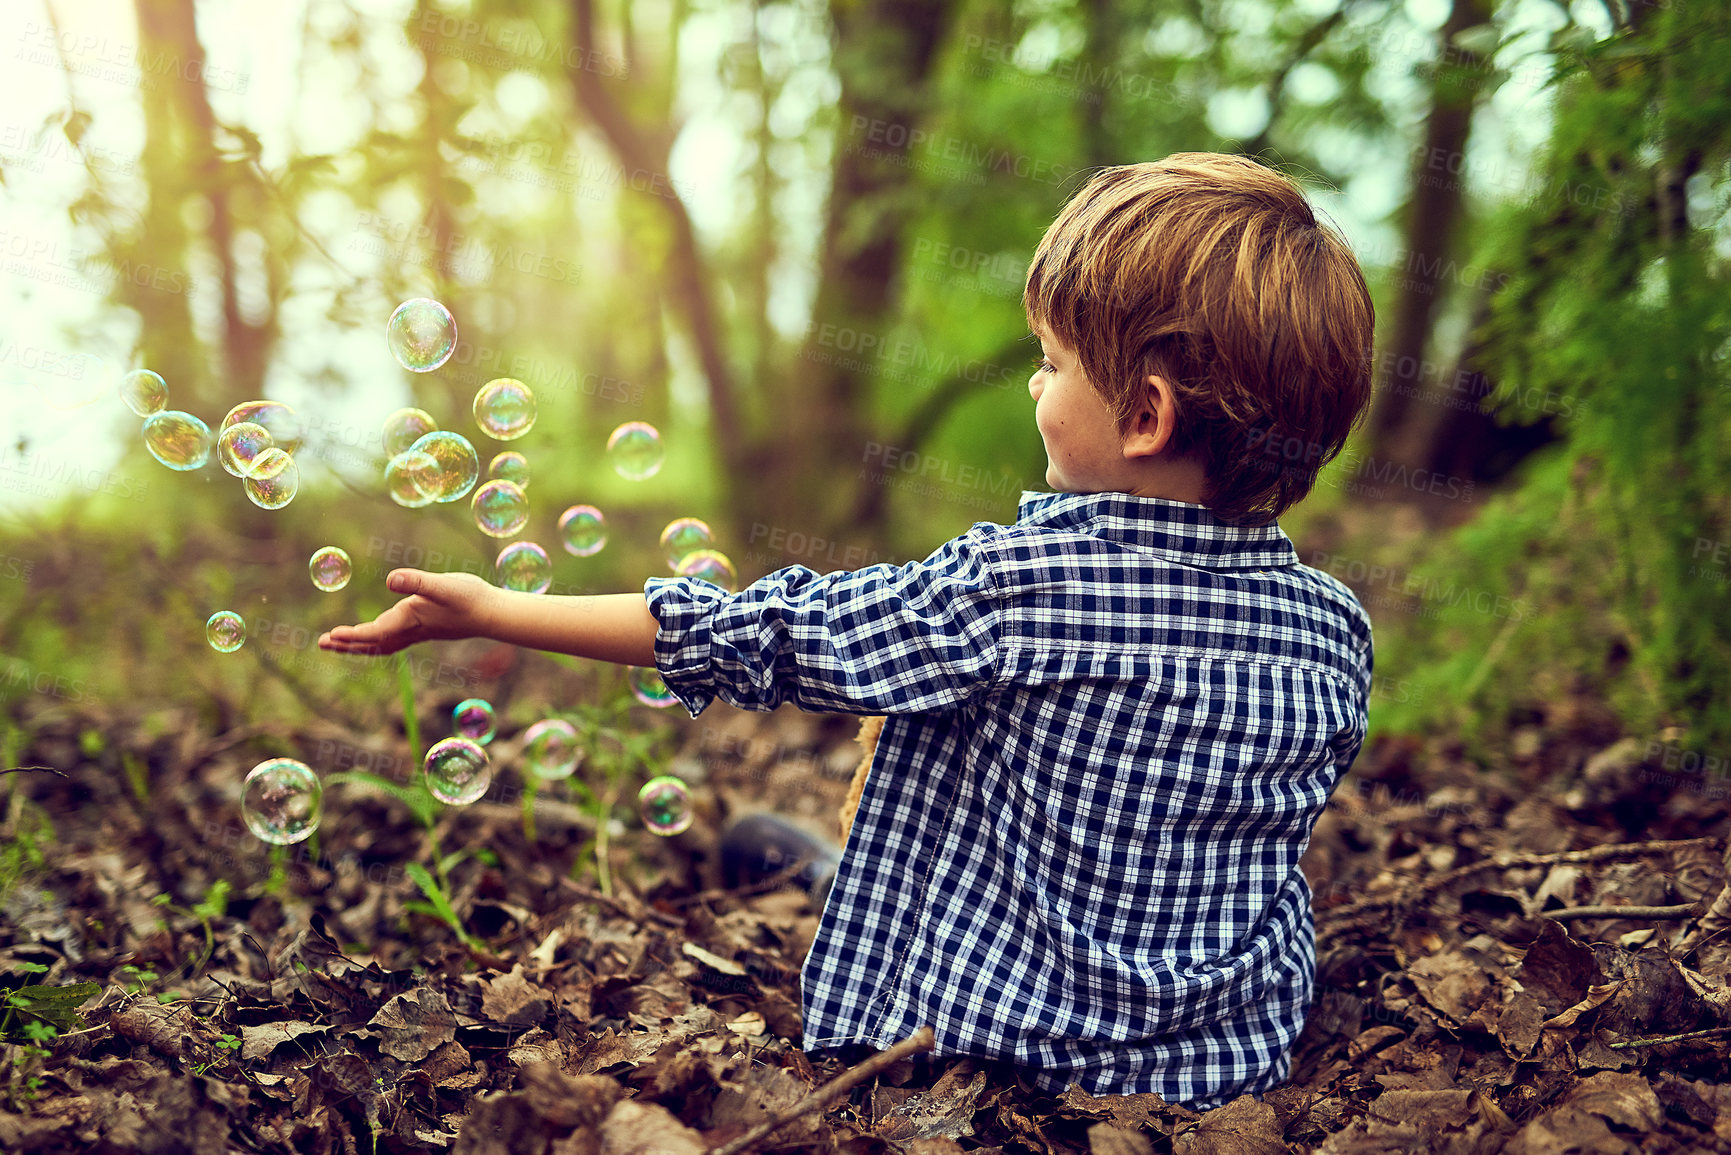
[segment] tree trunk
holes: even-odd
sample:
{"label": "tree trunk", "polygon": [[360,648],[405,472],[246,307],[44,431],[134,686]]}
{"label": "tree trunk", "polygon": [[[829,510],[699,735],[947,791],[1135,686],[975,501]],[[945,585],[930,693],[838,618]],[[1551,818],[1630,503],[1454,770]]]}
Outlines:
{"label": "tree trunk", "polygon": [[1403,270],[1389,328],[1377,365],[1377,391],[1370,418],[1371,455],[1381,461],[1409,465],[1420,464],[1446,410],[1430,402],[1452,384],[1426,365],[1438,299],[1446,290],[1465,191],[1461,176],[1477,98],[1485,83],[1486,69],[1477,55],[1452,44],[1456,33],[1490,21],[1490,0],[1456,0],[1441,31],[1443,60],[1437,67],[1420,151],[1414,160],[1401,263]]}
{"label": "tree trunk", "polygon": [[[152,322],[166,319],[169,333],[185,334],[147,345],[149,362],[162,367],[183,408],[196,398],[212,407],[218,420],[235,402],[259,397],[271,344],[269,324],[255,328],[240,317],[233,246],[232,166],[225,165],[215,145],[215,118],[202,84],[183,77],[205,75],[204,53],[198,40],[192,0],[143,0],[137,6],[141,61],[176,61],[176,67],[155,69],[143,91],[147,136],[142,160],[150,199],[144,232],[134,252],[116,256],[176,271],[186,268],[190,238],[180,216],[187,197],[202,195],[210,206],[209,240],[218,263],[224,328],[220,367],[198,364],[186,296],[165,300],[156,289],[134,287],[122,276],[121,300],[144,316],[146,334],[157,332]],[[220,380],[209,380],[211,369],[218,369]]]}
{"label": "tree trunk", "polygon": [[908,163],[913,132],[923,123],[937,51],[953,21],[957,5],[951,0],[835,0],[831,7],[835,30],[834,61],[840,84],[832,186],[819,255],[819,286],[807,337],[786,378],[778,419],[752,451],[752,473],[764,482],[742,496],[755,521],[877,548],[880,525],[848,524],[859,510],[861,462],[871,435],[867,418],[875,355],[857,352],[860,341],[887,342],[895,313],[895,285],[903,264],[903,233],[914,204],[908,193],[916,180]]}

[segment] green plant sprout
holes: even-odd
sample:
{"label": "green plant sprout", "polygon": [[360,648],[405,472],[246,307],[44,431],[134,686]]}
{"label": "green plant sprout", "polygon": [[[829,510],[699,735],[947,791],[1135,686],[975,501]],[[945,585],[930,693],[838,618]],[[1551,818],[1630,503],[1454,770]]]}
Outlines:
{"label": "green plant sprout", "polygon": [[147,802],[149,794],[149,773],[147,763],[130,751],[123,751],[121,757],[128,783],[136,801],[142,804]]}
{"label": "green plant sprout", "polygon": [[485,945],[465,928],[450,902],[444,890],[421,864],[412,862],[405,867],[405,871],[428,898],[429,903],[405,902],[405,909],[428,914],[443,920],[469,949],[476,951],[484,951]]}
{"label": "green plant sprout", "polygon": [[[85,1028],[86,1022],[75,1012],[78,1006],[100,993],[101,986],[94,981],[57,987],[43,986],[24,986],[4,992],[4,1013],[0,1015],[0,1042],[16,1043],[19,1049],[13,1056],[9,1095],[15,1109],[19,1099],[34,1100],[42,1087],[41,1064],[52,1055],[46,1045],[64,1032]],[[48,972],[46,965],[25,962],[10,964],[28,975]]]}
{"label": "green plant sprout", "polygon": [[157,972],[130,964],[121,968],[123,974],[127,976],[125,987],[128,994],[138,994],[143,992],[148,985],[159,980],[160,976]]}
{"label": "green plant sprout", "polygon": [[[201,954],[184,969],[190,977],[196,976],[208,962],[214,952],[214,921],[226,914],[231,885],[226,879],[217,879],[210,886],[202,900],[190,908],[175,905],[166,893],[155,896],[150,902],[168,911],[199,921],[203,933],[204,948]],[[170,976],[171,980],[182,972],[178,970]],[[167,921],[163,920],[163,927],[167,930]]]}

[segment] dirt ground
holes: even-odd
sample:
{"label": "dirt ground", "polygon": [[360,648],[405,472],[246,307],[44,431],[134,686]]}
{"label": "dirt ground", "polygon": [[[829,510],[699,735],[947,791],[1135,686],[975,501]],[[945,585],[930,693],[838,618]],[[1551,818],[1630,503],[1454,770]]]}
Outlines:
{"label": "dirt ground", "polygon": [[[256,732],[155,725],[53,703],[23,702],[13,720],[29,741],[1,782],[0,981],[11,994],[0,1066],[0,1151],[693,1152],[720,1150],[778,1114],[793,1117],[747,1150],[788,1152],[1401,1153],[1731,1152],[1731,903],[1726,782],[1667,768],[1667,747],[1624,739],[1591,703],[1569,702],[1519,728],[1495,766],[1470,763],[1451,740],[1385,740],[1367,749],[1328,807],[1306,860],[1318,922],[1318,996],[1285,1087],[1199,1115],[1148,1097],[1044,1096],[993,1064],[896,1062],[817,1109],[800,1100],[846,1068],[802,1054],[798,972],[817,914],[798,889],[728,893],[716,867],[715,833],[729,816],[767,808],[830,835],[856,759],[855,718],[711,711],[700,724],[675,718],[672,770],[692,782],[698,821],[671,840],[620,822],[608,827],[608,894],[593,869],[596,823],[569,801],[537,805],[533,840],[510,793],[440,813],[430,831],[392,797],[347,786],[331,788],[316,850],[303,843],[278,864],[242,828],[235,801]],[[448,863],[447,916],[410,869],[465,847],[471,853]],[[130,786],[140,765],[150,774],[145,796]]]}

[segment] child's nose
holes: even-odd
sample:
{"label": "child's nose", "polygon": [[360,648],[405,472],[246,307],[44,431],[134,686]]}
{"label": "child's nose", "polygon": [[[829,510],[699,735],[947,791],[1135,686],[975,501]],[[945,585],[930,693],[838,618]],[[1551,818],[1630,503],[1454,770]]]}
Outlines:
{"label": "child's nose", "polygon": [[1041,394],[1042,388],[1041,374],[1036,370],[1030,377],[1028,387],[1031,398],[1037,402]]}

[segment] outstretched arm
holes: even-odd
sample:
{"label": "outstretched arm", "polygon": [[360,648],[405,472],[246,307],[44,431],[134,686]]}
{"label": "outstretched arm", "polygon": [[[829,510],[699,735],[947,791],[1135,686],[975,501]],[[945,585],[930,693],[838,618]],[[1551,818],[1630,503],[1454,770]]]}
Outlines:
{"label": "outstretched arm", "polygon": [[336,627],[319,637],[319,648],[343,653],[390,654],[421,641],[482,637],[517,645],[617,663],[653,667],[657,624],[641,593],[583,596],[534,595],[501,589],[472,574],[433,573],[401,568],[386,576],[388,589],[405,597],[369,623]]}

